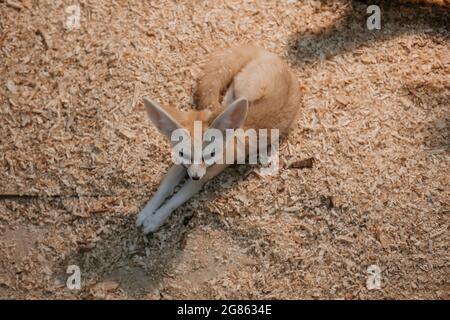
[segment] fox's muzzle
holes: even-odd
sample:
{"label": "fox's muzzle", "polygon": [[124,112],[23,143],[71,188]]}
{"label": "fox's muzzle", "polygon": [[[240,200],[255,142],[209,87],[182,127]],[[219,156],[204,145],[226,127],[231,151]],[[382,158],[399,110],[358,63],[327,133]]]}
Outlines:
{"label": "fox's muzzle", "polygon": [[188,167],[187,171],[190,178],[194,180],[198,180],[202,178],[205,175],[206,171],[206,167],[205,163],[202,162],[201,164],[192,164]]}

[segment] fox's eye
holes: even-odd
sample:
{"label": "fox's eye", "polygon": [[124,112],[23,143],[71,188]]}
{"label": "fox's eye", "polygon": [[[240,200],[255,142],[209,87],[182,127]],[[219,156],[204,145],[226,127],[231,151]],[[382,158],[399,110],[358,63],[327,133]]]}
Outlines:
{"label": "fox's eye", "polygon": [[181,150],[179,153],[180,158],[181,157],[185,156],[184,155],[184,154]]}

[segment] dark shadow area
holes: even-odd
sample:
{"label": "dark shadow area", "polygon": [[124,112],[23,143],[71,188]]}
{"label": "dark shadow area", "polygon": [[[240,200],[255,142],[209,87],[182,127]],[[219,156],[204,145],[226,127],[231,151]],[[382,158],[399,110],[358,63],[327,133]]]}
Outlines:
{"label": "dark shadow area", "polygon": [[[292,64],[297,66],[308,65],[320,60],[324,60],[343,53],[354,50],[365,45],[369,45],[405,34],[430,34],[445,41],[450,41],[450,9],[416,4],[407,4],[396,1],[382,1],[378,0],[368,1],[322,0],[320,11],[327,10],[333,10],[338,7],[346,7],[345,14],[328,28],[322,30],[298,32],[291,36],[288,42],[288,55]],[[367,25],[367,19],[371,14],[366,12],[368,5],[379,5],[381,13],[381,30],[368,30]]]}
{"label": "dark shadow area", "polygon": [[413,104],[428,113],[433,110],[437,110],[441,109],[440,116],[434,118],[428,119],[424,126],[425,134],[423,145],[432,152],[450,151],[450,115],[449,111],[450,105],[450,83],[433,84],[419,82],[421,83],[409,83],[404,87]]}
{"label": "dark shadow area", "polygon": [[[222,189],[222,184],[226,184],[228,188],[232,188],[248,177],[253,167],[248,165],[232,166],[205,186],[201,193],[176,210],[168,220],[157,233],[143,236],[140,229],[136,229],[135,222],[137,213],[125,219],[121,216],[109,218],[110,223],[117,226],[114,231],[117,235],[111,234],[105,235],[101,240],[94,243],[79,243],[70,255],[61,260],[59,279],[64,283],[68,276],[65,272],[68,265],[78,265],[82,273],[82,287],[81,294],[85,299],[93,298],[96,283],[107,281],[112,281],[120,284],[120,289],[126,291],[127,295],[134,298],[142,298],[153,292],[160,292],[161,298],[164,298],[164,290],[159,291],[163,278],[169,276],[186,243],[185,238],[193,227],[210,222],[208,217],[205,221],[199,219],[196,214],[197,208],[193,208],[190,204],[199,196],[204,197],[205,192],[209,202],[217,195],[216,191]],[[119,232],[126,234],[125,241],[119,241]],[[203,204],[197,209],[204,209]],[[216,214],[212,213],[207,216]]]}
{"label": "dark shadow area", "polygon": [[450,118],[448,115],[447,117],[433,121],[430,123],[428,128],[431,132],[431,139],[425,142],[428,147],[434,151],[438,152],[442,150],[448,153],[450,152]]}
{"label": "dark shadow area", "polygon": [[[94,244],[89,243],[79,244],[72,254],[61,261],[61,281],[68,277],[64,272],[68,265],[76,265],[80,267],[82,279],[82,285],[81,294],[84,299],[99,298],[95,293],[96,289],[95,284],[110,281],[119,284],[120,289],[125,291],[128,296],[134,298],[141,298],[159,288],[161,281],[170,271],[170,266],[180,253],[181,245],[186,234],[187,228],[180,228],[176,225],[168,229],[163,228],[160,232],[154,235],[143,236],[135,226],[135,216],[130,216],[129,219],[117,219],[116,223],[119,225],[117,232],[128,233],[125,241],[118,241],[114,235],[105,236]],[[180,213],[174,214],[180,219]]]}

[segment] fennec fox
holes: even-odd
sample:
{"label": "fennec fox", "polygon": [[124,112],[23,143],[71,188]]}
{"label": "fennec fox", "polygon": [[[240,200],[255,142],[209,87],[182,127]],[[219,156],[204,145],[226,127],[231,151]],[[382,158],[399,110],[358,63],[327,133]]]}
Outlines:
{"label": "fennec fox", "polygon": [[[295,120],[298,109],[299,95],[298,83],[285,62],[275,55],[255,46],[245,45],[230,48],[212,55],[203,68],[203,76],[199,79],[196,94],[198,109],[185,112],[171,107],[164,107],[149,99],[144,98],[144,105],[152,123],[159,131],[171,140],[172,133],[177,129],[185,129],[194,139],[192,145],[200,146],[201,150],[205,150],[205,142],[194,136],[194,122],[202,124],[202,133],[215,129],[225,135],[226,129],[278,129],[280,135],[284,135]],[[145,234],[157,231],[174,210],[183,204],[199,191],[206,182],[224,170],[228,164],[205,161],[207,157],[212,158],[214,154],[203,155],[200,161],[193,161],[193,152],[180,152],[179,156],[191,164],[175,164],[170,168],[153,197],[139,214],[136,223],[138,227],[142,226]],[[189,177],[179,190],[166,200],[186,175]],[[226,91],[221,105],[221,95]],[[225,141],[224,150],[229,145]]]}

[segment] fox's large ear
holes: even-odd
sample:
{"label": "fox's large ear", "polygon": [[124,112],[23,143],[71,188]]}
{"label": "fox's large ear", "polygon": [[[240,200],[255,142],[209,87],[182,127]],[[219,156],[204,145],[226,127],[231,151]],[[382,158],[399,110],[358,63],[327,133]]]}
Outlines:
{"label": "fox's large ear", "polygon": [[224,131],[227,129],[236,129],[242,126],[247,116],[248,108],[248,100],[245,98],[239,98],[229,105],[212,123],[210,128],[215,128]]}
{"label": "fox's large ear", "polygon": [[159,131],[171,140],[171,135],[174,130],[181,128],[181,125],[166,111],[157,103],[151,100],[144,97],[143,99],[146,110],[152,122]]}

